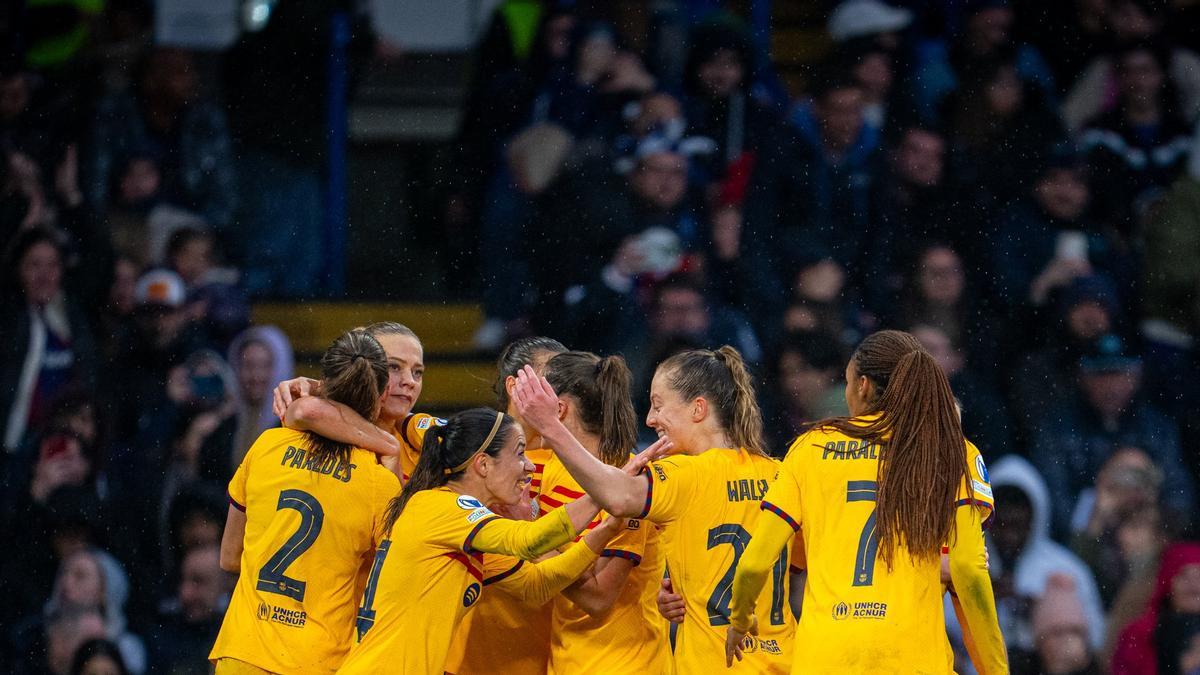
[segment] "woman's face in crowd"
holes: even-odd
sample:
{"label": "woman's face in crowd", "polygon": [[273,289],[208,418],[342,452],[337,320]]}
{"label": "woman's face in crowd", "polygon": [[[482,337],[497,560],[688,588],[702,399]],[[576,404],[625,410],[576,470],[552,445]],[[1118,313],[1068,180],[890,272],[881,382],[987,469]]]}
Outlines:
{"label": "woman's face in crowd", "polygon": [[62,600],[67,604],[85,607],[100,607],[103,603],[103,577],[98,560],[92,555],[84,553],[72,556],[67,562],[63,572],[62,587]]}
{"label": "woman's face in crowd", "polygon": [[1122,56],[1119,80],[1122,92],[1127,98],[1134,100],[1149,100],[1157,97],[1165,78],[1163,71],[1155,57],[1148,51],[1134,51]]}
{"label": "woman's face in crowd", "polygon": [[41,242],[31,247],[20,260],[18,271],[20,281],[27,300],[35,305],[44,306],[54,299],[60,290],[62,277],[62,265],[58,249],[47,242]]}
{"label": "woman's face in crowd", "polygon": [[519,425],[513,425],[508,432],[509,438],[498,455],[493,458],[488,458],[490,469],[485,479],[485,483],[494,501],[507,506],[517,505],[526,494],[531,481],[534,466],[525,456],[525,437]]}
{"label": "woman's face in crowd", "polygon": [[656,432],[660,438],[668,437],[680,452],[690,452],[701,451],[706,448],[693,448],[690,439],[695,423],[692,413],[691,401],[685,401],[669,382],[671,372],[660,367],[656,372],[651,383],[650,400],[650,407],[645,423]]}
{"label": "woman's face in crowd", "polygon": [[744,68],[737,53],[731,49],[719,49],[711,57],[699,66],[698,78],[708,95],[714,98],[724,98],[735,92],[741,85],[744,75]]}
{"label": "woman's face in crowd", "polygon": [[271,391],[274,365],[274,358],[269,348],[265,344],[256,341],[247,343],[242,350],[237,374],[242,398],[247,402],[253,404],[261,403]]}
{"label": "woman's face in crowd", "polygon": [[1175,575],[1171,582],[1170,599],[1171,605],[1175,612],[1187,614],[1200,614],[1200,563],[1194,563],[1185,566]]}
{"label": "woman's face in crowd", "polygon": [[395,422],[402,420],[410,413],[422,390],[425,367],[423,361],[423,350],[420,343],[412,336],[397,334],[386,334],[375,337],[386,352],[389,370],[389,386],[380,413],[380,420]]}
{"label": "woman's face in crowd", "polygon": [[1003,117],[1014,113],[1022,107],[1024,95],[1021,82],[1015,70],[1011,67],[1000,70],[992,81],[986,86],[985,93],[989,107],[993,113]]}
{"label": "woman's face in crowd", "polygon": [[952,249],[939,247],[929,251],[923,256],[919,276],[919,284],[922,297],[931,304],[947,306],[957,303],[963,294],[965,283],[965,277],[959,257]]}

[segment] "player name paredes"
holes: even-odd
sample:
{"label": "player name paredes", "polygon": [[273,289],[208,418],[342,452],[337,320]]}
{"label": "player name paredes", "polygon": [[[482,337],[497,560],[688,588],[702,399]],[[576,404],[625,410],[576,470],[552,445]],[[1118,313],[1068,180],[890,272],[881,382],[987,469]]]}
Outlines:
{"label": "player name paredes", "polygon": [[268,621],[291,627],[302,627],[306,624],[307,618],[306,612],[302,610],[291,610],[268,604],[265,602],[260,602],[257,613],[257,618],[262,621]]}
{"label": "player name paredes", "polygon": [[844,460],[871,459],[878,459],[882,444],[868,440],[853,440],[843,441],[829,441],[824,446],[821,459]]}
{"label": "player name paredes", "polygon": [[294,469],[311,471],[325,475],[330,475],[341,482],[350,483],[352,470],[358,467],[354,464],[340,461],[332,457],[326,459],[322,462],[302,448],[297,448],[289,445],[284,452],[280,463]]}
{"label": "player name paredes", "polygon": [[850,604],[839,602],[834,607],[832,613],[834,619],[839,621],[849,619],[885,619],[887,612],[887,604],[880,602],[857,602]]}

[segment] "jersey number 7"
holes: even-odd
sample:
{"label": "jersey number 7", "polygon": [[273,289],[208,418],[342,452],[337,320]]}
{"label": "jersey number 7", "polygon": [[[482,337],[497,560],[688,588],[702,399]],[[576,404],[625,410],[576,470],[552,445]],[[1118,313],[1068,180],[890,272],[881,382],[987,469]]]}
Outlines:
{"label": "jersey number 7", "polygon": [[855,559],[853,586],[871,586],[873,582],[873,574],[878,548],[878,539],[876,533],[876,511],[873,505],[876,501],[877,493],[877,481],[848,481],[847,488],[847,502],[872,502],[872,508],[861,533]]}

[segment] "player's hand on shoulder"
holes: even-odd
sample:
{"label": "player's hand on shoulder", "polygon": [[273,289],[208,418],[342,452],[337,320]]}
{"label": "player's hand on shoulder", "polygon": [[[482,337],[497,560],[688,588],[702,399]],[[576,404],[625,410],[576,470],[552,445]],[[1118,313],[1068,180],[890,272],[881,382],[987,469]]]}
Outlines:
{"label": "player's hand on shoulder", "polygon": [[661,438],[641,452],[633,456],[623,467],[623,471],[631,476],[635,476],[641,473],[649,463],[670,455],[674,447],[667,437]]}
{"label": "player's hand on shoulder", "polygon": [[320,381],[305,377],[299,377],[280,382],[274,390],[272,407],[274,415],[282,419],[291,403],[296,399],[317,394],[320,390]]}

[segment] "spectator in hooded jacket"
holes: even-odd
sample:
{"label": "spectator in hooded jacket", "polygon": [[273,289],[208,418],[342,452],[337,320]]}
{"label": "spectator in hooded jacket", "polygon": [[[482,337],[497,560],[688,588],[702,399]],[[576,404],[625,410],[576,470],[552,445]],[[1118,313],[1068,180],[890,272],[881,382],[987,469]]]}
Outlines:
{"label": "spectator in hooded jacket", "polygon": [[[1052,585],[1052,579],[1061,574],[1072,581],[1082,607],[1086,629],[1086,645],[1094,651],[1101,647],[1104,631],[1104,614],[1094,580],[1085,564],[1066,548],[1051,539],[1051,498],[1047,483],[1033,466],[1020,457],[1009,455],[992,464],[989,476],[998,507],[987,537],[990,569],[1001,628],[1010,651],[1033,652],[1036,645],[1033,608]],[[953,611],[947,611],[948,627],[953,636],[961,635]]]}

